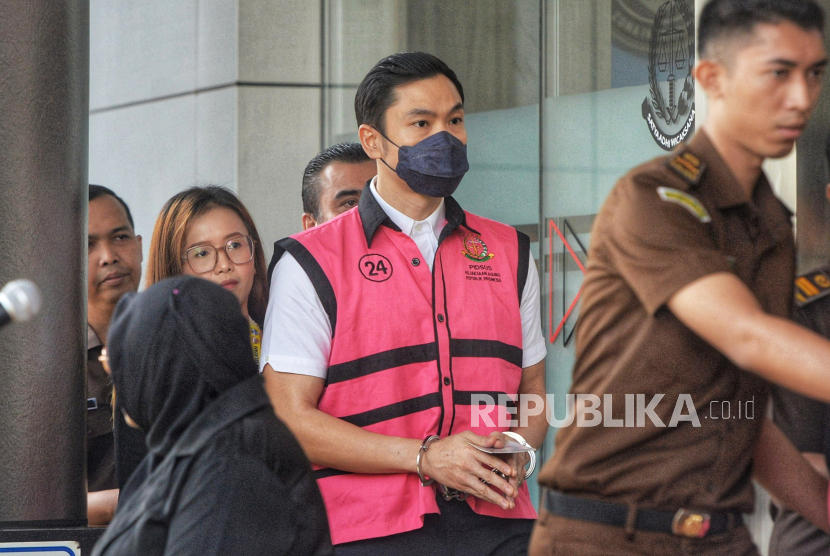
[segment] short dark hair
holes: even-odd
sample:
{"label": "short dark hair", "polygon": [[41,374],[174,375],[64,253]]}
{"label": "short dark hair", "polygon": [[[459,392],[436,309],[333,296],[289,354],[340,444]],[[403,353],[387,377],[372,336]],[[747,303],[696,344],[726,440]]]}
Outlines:
{"label": "short dark hair", "polygon": [[706,4],[701,13],[698,30],[698,48],[701,56],[705,56],[711,43],[719,39],[732,36],[750,34],[758,24],[776,24],[789,21],[807,31],[814,30],[824,33],[824,11],[814,0],[712,0]]}
{"label": "short dark hair", "polygon": [[321,173],[331,164],[337,162],[352,164],[363,163],[371,160],[360,143],[339,143],[317,154],[307,165],[304,172],[302,182],[302,199],[304,212],[312,215],[318,221],[320,217],[320,199],[322,192]]}
{"label": "short dark hair", "polygon": [[355,98],[355,112],[358,126],[366,123],[385,134],[384,121],[385,112],[396,100],[394,88],[415,81],[429,78],[441,74],[446,76],[456,87],[463,103],[464,99],[463,88],[455,73],[440,59],[430,54],[422,52],[408,52],[394,54],[379,61],[367,74],[359,86]]}
{"label": "short dark hair", "polygon": [[115,192],[108,188],[103,186],[90,184],[89,187],[89,196],[88,201],[90,202],[104,195],[109,195],[122,205],[125,211],[130,225],[134,233],[135,229],[134,222],[129,208],[127,205]]}

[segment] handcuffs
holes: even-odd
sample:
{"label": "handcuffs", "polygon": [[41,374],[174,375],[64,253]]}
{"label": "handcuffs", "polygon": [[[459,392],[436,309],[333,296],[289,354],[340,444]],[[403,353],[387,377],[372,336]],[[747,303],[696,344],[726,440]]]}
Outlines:
{"label": "handcuffs", "polygon": [[[461,501],[466,500],[468,493],[449,487],[440,483],[436,483],[435,479],[425,477],[421,469],[421,465],[422,455],[425,454],[432,442],[441,439],[436,435],[429,435],[422,443],[416,458],[416,468],[418,476],[422,486],[425,487],[437,484],[440,492],[446,501],[450,501],[454,499]],[[536,464],[536,457],[535,450],[528,452],[530,460],[524,479],[528,479],[535,470]],[[514,432],[508,431],[502,433],[526,447],[531,447],[522,436]],[[492,471],[507,481],[508,477],[494,468]],[[485,480],[480,478],[479,480],[487,484]]]}

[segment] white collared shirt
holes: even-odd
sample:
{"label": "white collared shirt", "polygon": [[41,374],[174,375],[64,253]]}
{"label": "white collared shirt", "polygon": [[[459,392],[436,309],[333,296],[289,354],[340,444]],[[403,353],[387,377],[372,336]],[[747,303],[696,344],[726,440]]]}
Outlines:
{"label": "white collared shirt", "polygon": [[103,345],[96,332],[92,328],[88,323],[88,337],[87,350],[89,350]]}
{"label": "white collared shirt", "polygon": [[394,208],[383,199],[377,191],[376,186],[376,175],[370,185],[370,189],[375,199],[386,214],[402,231],[414,240],[428,266],[432,270],[441,232],[447,223],[446,216],[445,202],[442,198],[439,206],[424,221],[416,221]]}
{"label": "white collared shirt", "polygon": [[[260,361],[260,372],[269,364],[275,371],[326,378],[332,341],[330,320],[309,277],[293,256],[285,252],[274,268],[271,280],[270,295],[264,323]],[[546,347],[541,328],[540,285],[534,258],[529,256],[529,269],[520,307],[523,338],[523,369],[545,359]],[[440,234],[447,222],[444,200],[425,221],[415,221],[391,206],[378,194],[373,180],[369,190],[391,221],[414,240],[424,259],[432,270]]]}

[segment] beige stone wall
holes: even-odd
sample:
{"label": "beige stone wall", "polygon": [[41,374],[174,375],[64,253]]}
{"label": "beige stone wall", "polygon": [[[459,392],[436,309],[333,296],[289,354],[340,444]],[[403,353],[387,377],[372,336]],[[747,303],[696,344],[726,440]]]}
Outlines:
{"label": "beige stone wall", "polygon": [[[115,189],[130,205],[147,249],[156,216],[169,196],[194,184],[215,183],[232,188],[251,210],[270,253],[272,241],[301,230],[301,174],[308,161],[324,146],[357,138],[353,106],[355,89],[367,71],[382,57],[403,50],[425,50],[445,59],[465,83],[469,113],[532,105],[539,101],[539,2],[526,0],[477,0],[473,2],[424,0],[91,0],[91,57],[90,180]],[[568,0],[576,12],[577,0]]]}
{"label": "beige stone wall", "polygon": [[147,250],[155,218],[166,200],[173,194],[194,184],[215,183],[234,189],[252,213],[269,252],[274,240],[301,230],[301,171],[321,147],[321,3],[295,0],[91,0],[90,181],[111,187],[129,203]]}

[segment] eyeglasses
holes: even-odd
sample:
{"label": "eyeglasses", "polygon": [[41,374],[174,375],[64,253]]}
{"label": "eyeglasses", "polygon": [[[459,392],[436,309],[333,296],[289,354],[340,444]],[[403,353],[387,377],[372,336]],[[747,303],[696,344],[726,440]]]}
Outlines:
{"label": "eyeglasses", "polygon": [[[202,245],[189,248],[185,252],[182,259],[186,261],[194,273],[200,274],[212,271],[216,266],[218,259],[218,249],[210,245]],[[228,259],[235,264],[245,264],[253,259],[255,241],[250,235],[235,237],[229,240],[223,247]]]}

